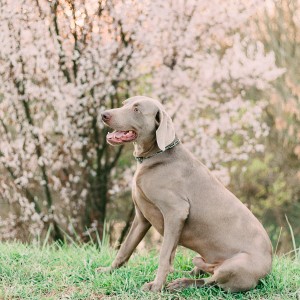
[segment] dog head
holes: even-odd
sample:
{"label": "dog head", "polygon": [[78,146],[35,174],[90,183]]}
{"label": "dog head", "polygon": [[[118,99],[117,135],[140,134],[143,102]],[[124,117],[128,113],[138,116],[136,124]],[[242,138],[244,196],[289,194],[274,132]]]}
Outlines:
{"label": "dog head", "polygon": [[146,144],[154,140],[155,140],[159,148],[164,151],[166,146],[170,144],[175,138],[175,132],[172,120],[165,110],[162,104],[158,101],[154,99],[142,96],[137,96],[128,99],[123,102],[123,106],[119,108],[107,110],[101,114],[103,123],[115,130],[111,133],[108,133],[106,138],[108,143],[112,145],[118,145],[130,142],[134,142],[142,144]]}

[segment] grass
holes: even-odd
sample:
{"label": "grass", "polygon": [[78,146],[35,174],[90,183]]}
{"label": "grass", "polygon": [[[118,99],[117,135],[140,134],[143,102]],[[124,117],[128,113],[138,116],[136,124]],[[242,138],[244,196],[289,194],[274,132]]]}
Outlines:
{"label": "grass", "polygon": [[[155,251],[146,254],[135,254],[127,266],[119,269],[110,274],[97,274],[94,269],[99,266],[108,266],[112,261],[115,255],[115,251],[106,246],[98,248],[94,244],[80,245],[75,244],[59,246],[55,244],[49,245],[29,245],[13,242],[13,243],[0,243],[0,299],[28,299],[32,300],[69,299],[165,299],[276,299],[300,299],[300,260],[287,257],[274,257],[273,272],[260,282],[256,289],[245,293],[229,294],[216,287],[209,287],[200,289],[189,288],[177,293],[170,293],[163,291],[160,295],[142,291],[141,288],[144,283],[153,280],[157,269],[158,255]],[[181,248],[177,253],[175,260],[175,269],[180,270],[168,276],[168,281],[181,277],[187,277],[181,270],[191,270],[194,253]]]}

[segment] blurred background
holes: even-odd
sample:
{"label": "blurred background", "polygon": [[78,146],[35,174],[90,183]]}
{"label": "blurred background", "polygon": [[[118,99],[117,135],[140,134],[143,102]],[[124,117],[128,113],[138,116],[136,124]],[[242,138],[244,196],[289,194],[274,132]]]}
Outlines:
{"label": "blurred background", "polygon": [[[185,0],[151,0],[1,0],[0,8],[0,241],[16,239],[29,242],[49,235],[54,242],[67,235],[84,242],[106,235],[114,247],[123,241],[134,214],[130,193],[131,182],[136,163],[132,155],[132,145],[111,148],[106,142],[107,128],[103,127],[99,117],[103,110],[120,106],[123,100],[133,95],[146,95],[161,100],[173,118],[179,138],[234,193],[247,205],[265,226],[278,253],[284,253],[293,249],[293,242],[299,245],[300,237],[300,0],[254,0],[211,0],[207,1]],[[153,247],[158,237],[152,230],[140,247]]]}

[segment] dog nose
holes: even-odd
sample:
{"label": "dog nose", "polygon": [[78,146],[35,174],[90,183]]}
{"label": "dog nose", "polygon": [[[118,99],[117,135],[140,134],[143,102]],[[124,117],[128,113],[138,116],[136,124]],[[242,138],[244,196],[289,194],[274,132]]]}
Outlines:
{"label": "dog nose", "polygon": [[111,118],[111,114],[107,113],[109,112],[104,112],[100,115],[102,116],[102,120],[106,122],[110,120]]}

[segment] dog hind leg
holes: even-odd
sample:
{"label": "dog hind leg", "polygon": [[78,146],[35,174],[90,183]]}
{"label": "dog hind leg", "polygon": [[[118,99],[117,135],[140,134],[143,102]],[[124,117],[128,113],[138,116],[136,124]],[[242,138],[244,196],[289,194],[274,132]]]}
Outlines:
{"label": "dog hind leg", "polygon": [[[250,255],[243,253],[239,253],[233,257],[224,261],[221,265],[215,265],[213,275],[210,277],[202,279],[179,278],[168,284],[167,289],[171,291],[180,289],[185,288],[189,286],[193,286],[200,287],[211,285],[217,285],[226,291],[232,292],[245,291],[249,290],[253,288],[257,285],[259,276],[257,274],[256,270],[254,269],[255,265],[252,261]],[[204,260],[197,257],[195,262],[196,268],[201,268],[201,270],[205,269],[210,271],[211,264],[203,264]],[[205,267],[209,267],[208,269]]]}

